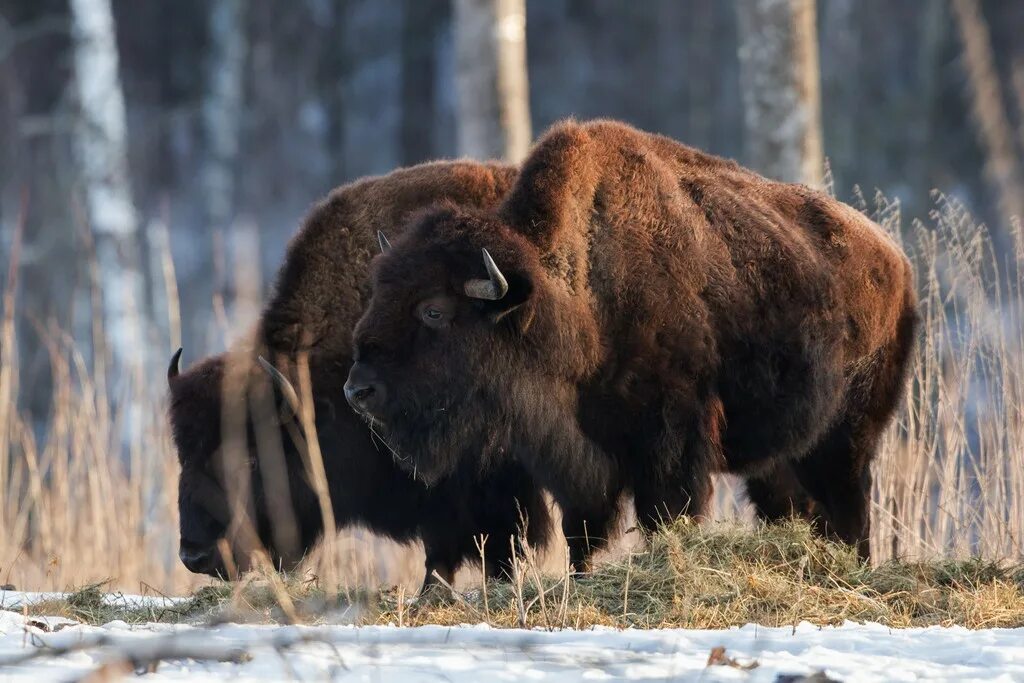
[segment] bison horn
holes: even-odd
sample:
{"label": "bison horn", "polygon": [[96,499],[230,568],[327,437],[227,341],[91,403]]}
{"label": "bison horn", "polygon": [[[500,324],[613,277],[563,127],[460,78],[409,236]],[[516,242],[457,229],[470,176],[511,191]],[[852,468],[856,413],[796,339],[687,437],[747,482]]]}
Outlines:
{"label": "bison horn", "polygon": [[384,254],[388,253],[391,249],[391,246],[388,240],[382,231],[378,230],[377,235],[379,245],[381,253]]}
{"label": "bison horn", "polygon": [[486,300],[501,300],[508,291],[508,283],[486,248],[482,252],[484,264],[489,277],[485,279],[469,279],[464,286],[464,292],[468,297]]}
{"label": "bison horn", "polygon": [[258,361],[261,366],[281,392],[292,414],[296,416],[300,414],[300,403],[298,395],[294,388],[287,378],[275,367],[262,356],[258,356]]}
{"label": "bison horn", "polygon": [[183,350],[180,346],[172,357],[169,364],[167,373],[168,383],[170,384],[172,380],[178,377],[179,373],[179,363]]}

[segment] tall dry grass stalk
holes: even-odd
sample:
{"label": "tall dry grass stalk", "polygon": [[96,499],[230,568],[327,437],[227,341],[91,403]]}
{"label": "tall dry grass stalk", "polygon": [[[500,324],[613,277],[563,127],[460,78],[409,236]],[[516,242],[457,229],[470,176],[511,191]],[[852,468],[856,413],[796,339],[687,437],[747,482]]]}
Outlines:
{"label": "tall dry grass stalk", "polygon": [[[1015,221],[1005,254],[997,251],[986,228],[973,222],[963,205],[951,198],[937,194],[930,227],[916,222],[905,246],[915,260],[920,298],[921,330],[906,392],[905,405],[894,427],[887,434],[875,471],[873,546],[881,556],[963,555],[976,554],[996,558],[1020,558],[1024,539],[1024,289],[1024,242],[1019,221]],[[895,234],[899,221],[898,206],[879,200],[882,222]]]}
{"label": "tall dry grass stalk", "polygon": [[[997,254],[986,228],[975,224],[958,202],[940,195],[928,224],[916,223],[904,233],[904,245],[915,264],[921,300],[921,327],[904,406],[886,436],[874,469],[872,545],[876,558],[982,555],[992,558],[1021,558],[1024,515],[1024,237],[1017,226],[1008,252]],[[187,573],[177,561],[176,458],[170,444],[163,393],[134,383],[110,393],[97,386],[75,341],[54,326],[39,323],[14,308],[15,266],[4,290],[0,352],[0,581],[28,589],[61,589],[103,579],[124,590],[184,591],[204,581]],[[357,529],[335,537],[307,560],[304,569],[335,585],[362,586],[401,583],[413,590],[422,576],[422,549],[397,546]],[[19,369],[14,342],[20,325],[31,325],[50,356],[52,403],[44,424],[32,424],[17,410]],[[749,518],[739,483],[723,477],[715,500],[718,518]],[[146,419],[140,436],[125,451],[121,437],[125,406],[135,406]],[[874,218],[895,234],[899,234],[899,204],[877,199]],[[299,386],[308,405],[309,376],[300,368]],[[476,584],[480,577],[469,570],[460,581]],[[549,564],[564,564],[556,545]],[[322,469],[317,457],[309,463],[315,474]],[[115,403],[112,394],[128,398]]]}
{"label": "tall dry grass stalk", "polygon": [[[19,245],[28,201],[25,196],[10,258],[0,331],[0,583],[35,589],[55,589],[108,578],[123,578],[122,585],[144,591],[149,586],[189,585],[193,581],[173,563],[176,528],[176,464],[170,453],[163,410],[144,397],[153,395],[128,377],[119,409],[112,409],[104,380],[94,381],[88,362],[68,334],[16,310]],[[17,324],[30,324],[49,357],[51,406],[42,426],[17,411],[18,397]],[[123,425],[129,411],[146,419],[125,452]],[[102,378],[102,344],[95,344],[94,366]],[[95,331],[96,340],[102,339],[102,330]]]}

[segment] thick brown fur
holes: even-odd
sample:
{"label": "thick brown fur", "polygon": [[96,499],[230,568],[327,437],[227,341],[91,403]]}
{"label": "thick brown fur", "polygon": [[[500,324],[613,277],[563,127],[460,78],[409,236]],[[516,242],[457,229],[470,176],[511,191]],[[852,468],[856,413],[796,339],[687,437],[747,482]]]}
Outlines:
{"label": "thick brown fur", "polygon": [[[374,378],[386,400],[371,411],[385,426],[388,443],[429,479],[459,467],[458,457],[495,443],[493,424],[506,427],[498,446],[520,459],[566,510],[566,535],[602,536],[612,515],[612,501],[623,491],[633,492],[640,523],[650,525],[667,516],[705,514],[713,472],[732,471],[748,478],[751,498],[763,516],[776,517],[793,511],[816,516],[827,531],[867,551],[871,459],[900,395],[914,332],[916,302],[909,263],[893,240],[862,214],[807,186],[773,182],[737,164],[610,120],[554,126],[532,149],[507,199],[494,211],[445,206],[419,217],[374,268],[374,296],[356,331],[356,374]],[[468,297],[462,288],[469,279],[487,278],[481,254],[486,247],[509,283],[508,293],[497,302]],[[442,315],[426,322],[416,318],[426,308]]]}
{"label": "thick brown fur", "polygon": [[[171,380],[171,420],[182,469],[179,497],[182,552],[195,570],[222,574],[226,570],[215,548],[218,539],[230,534],[226,524],[225,462],[223,417],[233,409],[241,407],[247,441],[245,457],[252,472],[250,509],[260,541],[279,564],[288,565],[307,551],[323,532],[322,516],[303,464],[304,451],[294,437],[295,419],[278,425],[274,411],[259,413],[260,400],[276,405],[281,399],[255,361],[255,354],[266,355],[299,387],[295,366],[300,353],[309,360],[317,437],[322,450],[336,525],[361,524],[373,531],[403,542],[420,538],[425,542],[427,581],[435,570],[448,580],[463,562],[479,557],[475,539],[487,534],[486,565],[492,576],[509,565],[511,541],[524,517],[528,522],[528,541],[543,545],[550,526],[546,501],[520,464],[506,462],[486,471],[472,459],[428,487],[394,463],[393,455],[373,436],[365,423],[339,400],[351,360],[351,333],[367,299],[369,262],[378,251],[377,230],[397,237],[410,214],[443,201],[469,209],[493,208],[511,187],[515,172],[511,167],[463,162],[436,162],[366,179],[337,189],[311,210],[300,232],[293,239],[250,348],[207,359]],[[284,500],[297,524],[294,534],[283,534],[273,518],[270,502]],[[285,480],[287,492],[270,495],[269,487]]]}

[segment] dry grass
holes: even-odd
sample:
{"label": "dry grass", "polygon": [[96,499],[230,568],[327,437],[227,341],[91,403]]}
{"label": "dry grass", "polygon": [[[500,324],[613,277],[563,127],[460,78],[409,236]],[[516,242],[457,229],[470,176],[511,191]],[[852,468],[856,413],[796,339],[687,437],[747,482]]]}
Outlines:
{"label": "dry grass", "polygon": [[647,537],[644,550],[602,563],[586,575],[545,574],[528,555],[508,580],[493,580],[465,593],[437,587],[432,594],[411,601],[403,589],[365,592],[330,591],[320,581],[250,574],[235,584],[220,583],[198,590],[188,602],[166,609],[112,607],[102,602],[99,587],[90,586],[61,600],[32,606],[33,614],[60,614],[96,624],[111,620],[216,622],[224,620],[286,623],[455,624],[485,622],[497,627],[584,628],[595,625],[646,628],[724,628],[753,622],[768,626],[786,626],[805,621],[823,625],[866,620],[896,627],[960,624],[969,628],[1024,626],[1024,566],[971,559],[924,562],[889,561],[874,568],[860,564],[853,549],[822,540],[803,523],[748,527],[724,522],[700,526],[681,519]]}
{"label": "dry grass", "polygon": [[[976,225],[959,202],[938,194],[930,226],[916,221],[904,245],[916,265],[922,323],[903,408],[888,432],[874,470],[872,548],[879,558],[983,555],[992,558],[1021,558],[1024,529],[1024,272],[1024,243],[1018,222],[998,247],[984,226]],[[882,224],[898,235],[899,206],[879,199],[877,213]]]}
{"label": "dry grass", "polygon": [[806,621],[818,624],[838,624],[847,620],[876,622],[896,627],[961,624],[970,628],[1024,626],[1024,567],[972,559],[914,563],[890,561],[873,568],[860,564],[853,549],[817,538],[805,524],[745,527],[729,524],[698,525],[681,520],[652,534],[644,551],[597,566],[593,572],[579,576],[542,576],[528,565],[509,582],[490,582],[486,593],[478,591],[437,604],[430,602],[410,608],[398,602],[394,593],[385,596],[375,621],[410,625],[430,623],[452,624],[482,621],[505,627],[577,628],[598,625],[647,628],[720,628],[751,623],[780,627]]}
{"label": "dry grass", "polygon": [[[874,470],[872,545],[876,560],[985,557],[1019,562],[1024,519],[1024,244],[1017,230],[998,251],[984,227],[976,226],[958,203],[939,196],[932,218],[903,232],[918,273],[923,323],[905,406],[887,436]],[[111,387],[94,381],[90,370],[95,364],[66,333],[15,309],[13,278],[5,285],[0,345],[0,582],[26,589],[57,590],[109,579],[108,587],[135,592],[186,593],[207,582],[188,574],[177,561],[176,460],[168,438],[162,382]],[[669,552],[631,556],[621,548],[594,578],[571,582],[574,615],[567,614],[560,593],[530,607],[529,619],[584,622],[719,624],[758,614],[758,604],[771,605],[773,591],[784,593],[794,587],[763,579],[767,570],[751,564],[740,585],[751,601],[726,599],[733,587],[725,578],[713,588],[714,570],[697,568],[690,574],[707,576],[708,591],[657,592],[647,585],[668,578],[650,563],[681,557]],[[422,550],[383,541],[357,529],[337,537],[330,559],[317,552],[306,564],[304,577],[335,575],[340,586],[367,588],[400,584],[409,595],[422,577]],[[28,324],[50,354],[52,405],[42,428],[15,410],[20,390],[15,332]],[[879,584],[888,564],[871,573],[871,600],[850,593],[844,614],[869,618],[881,603],[892,623],[917,623],[912,608],[900,613]],[[980,625],[1009,594],[1009,584],[977,586],[975,598],[963,603],[964,619]],[[841,593],[807,578],[797,606],[808,615],[831,613]],[[717,498],[718,518],[745,520],[750,516],[736,485],[723,478]],[[896,234],[900,222],[898,205],[880,199],[873,209],[876,219]],[[124,406],[132,406],[145,418],[128,445],[122,443]],[[629,574],[629,603],[616,604],[615,572]],[[716,544],[684,556],[715,568]],[[774,614],[765,606],[760,621],[787,623],[794,610]],[[504,614],[501,591],[490,594],[484,610]],[[473,569],[463,571],[459,586],[480,586]],[[451,604],[449,621],[469,617],[462,603]],[[563,566],[558,550],[549,553],[547,568]],[[833,550],[811,543],[808,558]],[[964,593],[944,594],[946,602],[964,600]],[[669,548],[671,537],[658,537],[654,546]],[[968,606],[987,616],[970,616]],[[431,616],[444,620],[443,610]]]}

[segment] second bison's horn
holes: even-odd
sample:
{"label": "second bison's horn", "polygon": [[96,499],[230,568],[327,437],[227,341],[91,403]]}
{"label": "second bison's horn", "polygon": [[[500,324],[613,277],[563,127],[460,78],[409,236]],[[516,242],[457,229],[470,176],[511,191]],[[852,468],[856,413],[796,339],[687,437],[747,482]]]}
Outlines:
{"label": "second bison's horn", "polygon": [[296,416],[300,414],[300,403],[298,395],[294,388],[287,378],[275,367],[263,357],[259,356],[258,361],[262,368],[270,377],[281,393],[292,415]]}
{"label": "second bison's horn", "polygon": [[382,231],[378,230],[377,233],[378,241],[381,253],[385,254],[389,252],[391,248],[391,246],[388,240]]}
{"label": "second bison's horn", "polygon": [[172,357],[169,364],[167,373],[168,383],[178,377],[179,373],[179,362],[183,349],[179,347]]}
{"label": "second bison's horn", "polygon": [[485,279],[469,279],[464,286],[464,292],[468,297],[486,300],[500,300],[505,296],[508,290],[508,283],[486,248],[482,252],[484,264],[489,277]]}

